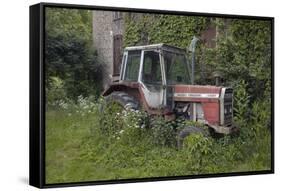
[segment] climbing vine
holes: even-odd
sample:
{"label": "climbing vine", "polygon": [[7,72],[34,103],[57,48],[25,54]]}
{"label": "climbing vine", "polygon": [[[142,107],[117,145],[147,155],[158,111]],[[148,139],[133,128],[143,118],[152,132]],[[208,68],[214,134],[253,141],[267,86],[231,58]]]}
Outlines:
{"label": "climbing vine", "polygon": [[270,90],[271,76],[271,24],[269,21],[253,20],[232,19],[228,25],[228,29],[223,31],[218,40],[218,45],[216,49],[217,63],[215,67],[223,73],[228,79],[230,86],[240,80],[245,80],[249,85],[248,91],[253,99],[261,98],[268,94]]}
{"label": "climbing vine", "polygon": [[205,29],[206,25],[207,17],[194,17],[192,16],[188,17],[184,16],[168,15],[142,14],[127,14],[125,18],[126,27],[125,30],[125,41],[124,46],[130,46],[143,44],[164,43],[186,49],[185,48],[189,45],[191,40],[194,35],[198,35]]}
{"label": "climbing vine", "polygon": [[[194,35],[195,36],[199,36],[205,30],[207,26],[208,18],[204,17],[192,16],[186,17],[188,16],[168,15],[144,14],[127,14],[125,17],[125,24],[124,46],[128,46],[141,45],[163,43],[186,49],[189,45]],[[202,48],[202,44],[198,44],[196,56],[196,61],[199,62],[202,58],[201,54]],[[200,74],[195,76],[196,80],[201,78]],[[200,69],[197,66],[195,69],[196,70]]]}

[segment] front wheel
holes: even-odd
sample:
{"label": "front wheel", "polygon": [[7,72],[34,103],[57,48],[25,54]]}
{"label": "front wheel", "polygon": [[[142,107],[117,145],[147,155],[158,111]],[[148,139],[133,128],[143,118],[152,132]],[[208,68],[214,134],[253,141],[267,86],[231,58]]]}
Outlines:
{"label": "front wheel", "polygon": [[201,134],[206,135],[206,131],[205,133],[204,129],[197,127],[192,126],[188,126],[181,130],[178,134],[177,141],[177,145],[178,149],[182,149],[184,140],[190,136],[192,134]]}

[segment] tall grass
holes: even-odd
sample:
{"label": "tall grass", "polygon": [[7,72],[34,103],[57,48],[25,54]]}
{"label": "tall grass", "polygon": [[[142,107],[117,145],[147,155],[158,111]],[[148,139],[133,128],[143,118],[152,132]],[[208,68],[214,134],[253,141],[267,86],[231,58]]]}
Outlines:
{"label": "tall grass", "polygon": [[271,151],[270,147],[271,139],[269,130],[258,125],[265,115],[260,115],[258,110],[252,121],[244,125],[241,129],[240,136],[234,137],[226,136],[219,139],[215,139],[201,135],[192,135],[185,140],[183,149],[179,150],[175,147],[176,139],[176,130],[179,126],[183,126],[189,122],[182,120],[172,123],[166,123],[163,118],[155,118],[152,126],[144,123],[145,113],[141,112],[127,111],[123,111],[114,105],[101,113],[100,108],[104,100],[95,101],[79,97],[77,104],[71,104],[63,103],[63,107],[51,108],[46,112],[46,183],[53,183],[104,180],[136,178],[190,175],[216,173],[267,170],[271,169]]}

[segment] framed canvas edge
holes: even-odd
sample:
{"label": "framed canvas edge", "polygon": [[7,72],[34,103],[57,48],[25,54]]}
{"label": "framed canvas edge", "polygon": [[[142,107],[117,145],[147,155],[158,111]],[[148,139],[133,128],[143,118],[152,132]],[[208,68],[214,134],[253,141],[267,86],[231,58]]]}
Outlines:
{"label": "framed canvas edge", "polygon": [[111,11],[123,11],[127,12],[146,13],[167,14],[177,15],[196,16],[210,17],[227,18],[235,18],[239,17],[239,19],[245,19],[264,20],[269,20],[274,19],[274,17],[264,16],[247,15],[231,14],[210,13],[202,12],[182,11],[170,10],[152,9],[142,8],[138,8],[118,7],[103,6],[93,5],[87,5],[56,3],[48,3],[42,2],[41,5],[45,7],[67,8],[74,9],[85,9]]}
{"label": "framed canvas edge", "polygon": [[43,4],[37,4],[30,6],[29,11],[30,18],[29,19],[30,23],[29,24],[30,31],[29,32],[30,39],[29,44],[30,53],[29,58],[30,65],[29,84],[30,85],[29,104],[29,184],[36,187],[43,188],[44,182],[44,156],[44,139],[45,135],[43,123],[44,119],[44,114],[43,110],[44,104],[43,96],[44,92],[43,85],[44,81],[42,76],[44,72],[43,65],[43,27],[43,16],[42,12],[43,8]]}
{"label": "framed canvas edge", "polygon": [[[113,7],[104,6],[86,5],[55,3],[42,3],[31,5],[29,10],[30,12],[30,38],[30,94],[29,98],[30,104],[29,147],[29,184],[39,188],[47,188],[94,185],[129,183],[144,182],[191,179],[200,178],[211,178],[237,176],[273,174],[275,166],[274,163],[274,149],[275,137],[274,130],[275,126],[274,121],[274,17],[255,16],[226,14],[208,13],[177,11],[164,10],[146,9],[135,8]],[[225,173],[192,175],[181,176],[159,177],[132,179],[106,180],[102,181],[71,182],[48,184],[46,183],[45,164],[45,83],[45,73],[44,59],[45,29],[45,7],[95,10],[114,11],[120,11],[144,13],[169,14],[177,15],[194,16],[216,17],[225,18],[234,18],[256,20],[267,20],[271,22],[271,73],[272,97],[271,117],[272,121],[271,142],[271,169],[269,170]],[[32,20],[31,16],[32,9],[39,9],[39,19],[35,31],[32,32],[34,23]],[[39,36],[35,40],[33,34],[37,32]],[[34,49],[34,44],[39,45],[39,50]],[[39,64],[39,68],[34,69],[35,63]],[[35,75],[35,70],[39,70],[39,76]],[[40,177],[34,179],[36,173]],[[33,82],[38,80],[38,84]],[[32,145],[36,142],[36,146]],[[37,140],[35,135],[38,135]],[[37,112],[37,111],[39,111],[39,117]]]}

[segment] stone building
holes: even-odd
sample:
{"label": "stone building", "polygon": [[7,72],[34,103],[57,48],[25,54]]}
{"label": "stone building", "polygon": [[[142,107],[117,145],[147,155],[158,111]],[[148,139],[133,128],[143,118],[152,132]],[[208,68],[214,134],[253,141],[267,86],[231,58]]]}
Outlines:
{"label": "stone building", "polygon": [[93,39],[95,48],[97,51],[99,58],[103,61],[105,66],[103,86],[106,87],[111,81],[116,79],[119,74],[120,70],[120,64],[122,60],[122,51],[123,51],[122,47],[124,28],[124,20],[122,12],[104,11],[93,11]]}

